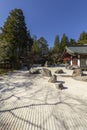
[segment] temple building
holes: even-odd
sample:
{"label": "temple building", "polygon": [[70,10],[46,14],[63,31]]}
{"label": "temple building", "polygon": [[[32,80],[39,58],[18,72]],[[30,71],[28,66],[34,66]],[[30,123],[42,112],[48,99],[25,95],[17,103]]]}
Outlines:
{"label": "temple building", "polygon": [[72,46],[68,46],[66,47],[66,51],[70,56],[70,65],[75,66],[76,66],[80,67],[84,69],[85,68],[87,68],[87,43],[86,45],[82,45]]}

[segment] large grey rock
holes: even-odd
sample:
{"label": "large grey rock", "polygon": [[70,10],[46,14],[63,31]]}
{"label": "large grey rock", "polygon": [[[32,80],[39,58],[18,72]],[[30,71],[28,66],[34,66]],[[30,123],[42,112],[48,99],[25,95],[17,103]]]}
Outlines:
{"label": "large grey rock", "polygon": [[40,72],[40,70],[39,69],[31,68],[29,71],[30,74],[39,74]]}
{"label": "large grey rock", "polygon": [[55,73],[60,74],[64,73],[65,72],[61,69],[59,69],[55,71]]}
{"label": "large grey rock", "polygon": [[58,76],[55,75],[51,76],[51,77],[48,81],[48,82],[55,83],[57,81],[57,77]]}
{"label": "large grey rock", "polygon": [[52,75],[51,71],[45,68],[43,68],[42,71],[42,75],[44,76],[51,77]]}
{"label": "large grey rock", "polygon": [[87,83],[87,74],[84,74],[82,70],[79,68],[78,69],[74,69],[72,76],[74,79],[81,81],[86,81]]}
{"label": "large grey rock", "polygon": [[83,73],[81,69],[80,68],[76,68],[76,70],[75,68],[72,74],[72,77],[81,76],[83,75]]}

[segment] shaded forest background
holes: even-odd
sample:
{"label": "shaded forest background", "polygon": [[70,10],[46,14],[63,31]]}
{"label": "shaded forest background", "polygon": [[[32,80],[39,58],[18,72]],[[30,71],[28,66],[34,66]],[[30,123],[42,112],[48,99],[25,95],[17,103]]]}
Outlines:
{"label": "shaded forest background", "polygon": [[47,41],[43,36],[38,39],[37,40],[37,36],[35,34],[32,38],[31,36],[29,28],[28,30],[25,21],[25,17],[22,10],[20,9],[13,9],[15,10],[11,10],[11,11],[5,22],[3,27],[0,28],[1,29],[0,34],[0,67],[3,68],[10,68],[19,69],[25,65],[29,68],[31,65],[35,64],[39,64],[44,65],[47,60],[49,64],[49,65],[63,63],[62,57],[66,50],[65,49],[66,46],[73,45],[71,46],[78,45],[82,45],[87,44],[87,32],[83,31],[80,35],[77,41],[74,39],[73,38],[69,39],[67,35],[64,33],[61,38],[61,40],[58,34],[55,36],[53,46],[51,47],[49,47],[49,43]]}

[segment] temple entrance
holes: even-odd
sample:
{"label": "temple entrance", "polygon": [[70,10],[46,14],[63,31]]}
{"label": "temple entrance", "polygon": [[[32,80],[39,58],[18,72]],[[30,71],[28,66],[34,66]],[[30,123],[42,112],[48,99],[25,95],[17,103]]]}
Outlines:
{"label": "temple entrance", "polygon": [[72,60],[72,65],[76,66],[77,64],[78,66],[78,61],[77,57],[74,57]]}

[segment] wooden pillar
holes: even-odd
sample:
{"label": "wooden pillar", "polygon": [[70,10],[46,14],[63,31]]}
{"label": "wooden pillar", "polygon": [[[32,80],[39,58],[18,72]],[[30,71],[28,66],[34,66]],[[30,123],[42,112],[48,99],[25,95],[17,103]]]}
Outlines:
{"label": "wooden pillar", "polygon": [[70,65],[72,66],[72,57],[71,55]]}
{"label": "wooden pillar", "polygon": [[78,65],[80,68],[80,55],[78,55]]}

